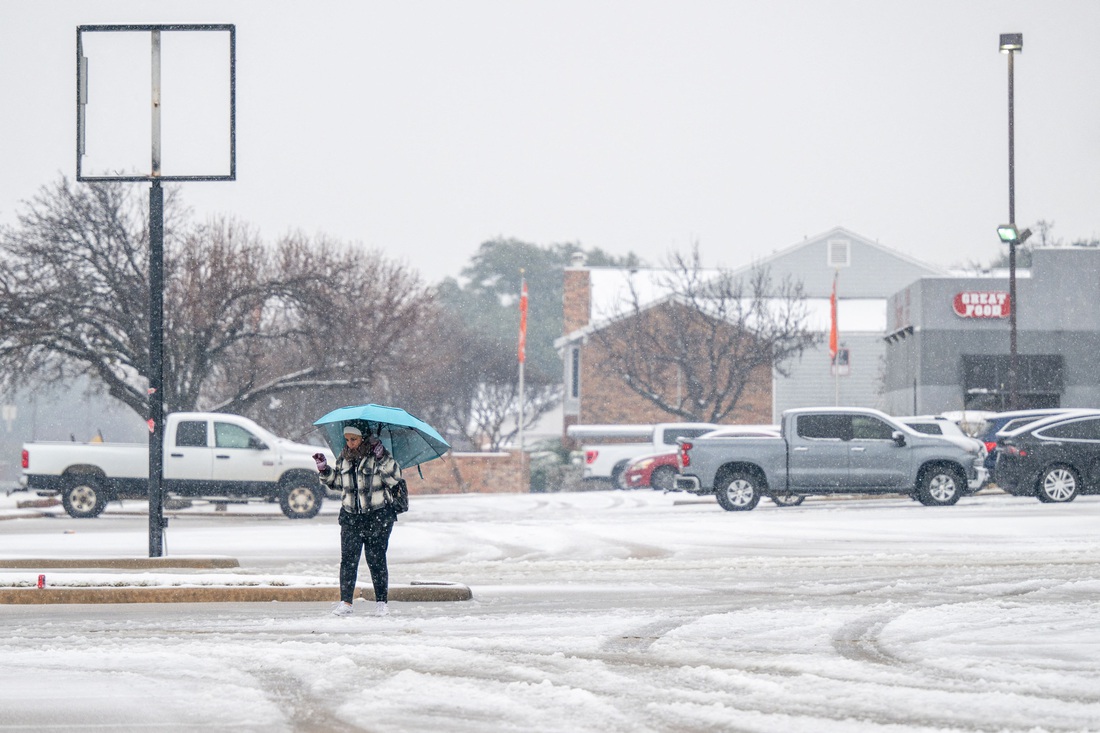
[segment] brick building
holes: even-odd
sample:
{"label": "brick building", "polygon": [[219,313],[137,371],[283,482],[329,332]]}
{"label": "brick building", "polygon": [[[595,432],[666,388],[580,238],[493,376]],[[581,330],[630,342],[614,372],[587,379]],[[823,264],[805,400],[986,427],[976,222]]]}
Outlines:
{"label": "brick building", "polygon": [[[774,283],[788,277],[804,285],[809,327],[823,337],[821,343],[784,367],[789,377],[767,369],[759,370],[728,423],[775,423],[781,412],[792,407],[839,404],[882,408],[888,297],[921,278],[946,276],[947,272],[917,261],[845,229],[838,227],[768,256],[752,266],[768,268]],[[620,328],[635,293],[640,301],[659,309],[669,294],[661,289],[660,271],[643,269],[589,268],[578,261],[565,271],[563,303],[564,316],[563,335],[556,343],[564,362],[563,430],[575,424],[678,422],[679,418],[660,409],[631,390],[617,373],[607,369],[598,330]],[[834,280],[837,284],[840,349],[846,361],[839,370],[833,368],[826,338],[831,325],[830,301]],[[751,268],[740,271],[747,276]]]}

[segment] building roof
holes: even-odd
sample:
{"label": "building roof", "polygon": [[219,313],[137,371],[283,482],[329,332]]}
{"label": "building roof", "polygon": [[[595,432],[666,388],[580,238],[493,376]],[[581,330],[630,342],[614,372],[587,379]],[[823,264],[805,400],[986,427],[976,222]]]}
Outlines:
{"label": "building roof", "polygon": [[[887,298],[906,284],[923,277],[951,277],[949,271],[928,265],[839,227],[835,228],[774,253],[748,266],[728,272],[735,277],[748,275],[756,268],[768,268],[774,283],[788,277],[803,284],[806,294],[807,319],[810,330],[820,332],[828,331],[830,327],[829,295],[835,278],[838,283],[838,321],[841,332],[884,333],[887,327]],[[672,299],[674,273],[664,268],[632,268],[588,267],[590,290],[590,321],[586,326],[556,340],[555,347],[560,348],[599,330],[633,311],[635,299],[643,311]],[[853,250],[852,267],[828,268],[827,248],[838,242]],[[700,280],[714,279],[724,271],[719,269],[699,270]]]}

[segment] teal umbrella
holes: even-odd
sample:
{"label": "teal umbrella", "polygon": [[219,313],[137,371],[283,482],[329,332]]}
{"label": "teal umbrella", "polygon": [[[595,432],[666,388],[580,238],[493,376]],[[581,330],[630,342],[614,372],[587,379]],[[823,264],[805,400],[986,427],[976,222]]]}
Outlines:
{"label": "teal umbrella", "polygon": [[323,429],[326,438],[334,453],[339,456],[345,445],[343,431],[346,426],[358,427],[364,435],[377,435],[387,450],[404,470],[443,456],[451,447],[434,428],[401,408],[372,404],[340,408],[328,413],[313,424]]}

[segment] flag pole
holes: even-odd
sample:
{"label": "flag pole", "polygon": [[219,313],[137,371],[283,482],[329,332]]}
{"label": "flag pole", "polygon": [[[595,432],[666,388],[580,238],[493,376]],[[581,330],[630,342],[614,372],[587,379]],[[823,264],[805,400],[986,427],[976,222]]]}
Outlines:
{"label": "flag pole", "polygon": [[837,358],[839,353],[838,314],[837,282],[839,273],[839,267],[834,272],[834,279],[831,300],[831,317],[829,346],[834,380],[834,406],[839,406],[839,364]]}
{"label": "flag pole", "polygon": [[527,287],[524,275],[524,269],[521,268],[520,324],[519,329],[518,356],[518,366],[519,370],[518,381],[519,412],[518,425],[518,438],[520,451],[521,471],[522,476],[524,457],[524,426],[525,404],[524,378],[528,298]]}

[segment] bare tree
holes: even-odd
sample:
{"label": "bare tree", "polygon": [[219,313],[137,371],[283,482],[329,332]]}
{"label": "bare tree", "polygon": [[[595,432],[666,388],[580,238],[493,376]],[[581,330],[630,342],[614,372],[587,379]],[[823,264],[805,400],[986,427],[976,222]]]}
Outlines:
{"label": "bare tree", "polygon": [[[501,446],[516,439],[519,432],[519,393],[517,380],[503,381],[488,381],[479,383],[472,401],[467,429],[467,437],[472,441],[480,441],[491,451],[499,450]],[[556,384],[525,383],[524,394],[524,429],[528,430],[544,415],[559,403],[561,396],[561,386]]]}
{"label": "bare tree", "polygon": [[[498,450],[518,435],[518,365],[515,351],[503,347],[494,340],[481,337],[470,329],[455,312],[446,311],[427,321],[422,338],[406,343],[407,352],[401,357],[407,365],[386,385],[397,394],[406,395],[407,402],[418,406],[422,417],[445,432],[453,444],[471,450]],[[528,368],[525,384],[524,428],[530,428],[560,400],[561,385],[537,370]],[[418,344],[430,350],[430,356],[416,353]]]}
{"label": "bare tree", "polygon": [[741,276],[729,271],[708,272],[702,269],[697,245],[689,255],[671,254],[665,273],[656,284],[665,297],[655,302],[645,300],[632,280],[625,314],[592,335],[603,354],[601,368],[617,376],[632,391],[668,413],[689,421],[720,422],[734,412],[753,379],[770,379],[773,370],[786,376],[789,361],[821,338],[807,328],[807,312],[802,284],[786,279],[774,284],[767,269],[756,268]]}
{"label": "bare tree", "polygon": [[[224,219],[197,226],[189,224],[174,195],[166,201],[165,253],[165,399],[168,410],[211,409],[245,412],[273,404],[288,394],[352,392],[376,383],[393,364],[401,343],[432,311],[419,277],[376,252],[361,252],[327,240],[290,236],[267,248],[247,226]],[[85,373],[140,415],[147,414],[148,354],[148,231],[145,202],[133,186],[115,183],[73,186],[64,178],[26,204],[16,226],[0,229],[0,378],[5,384],[60,381]]]}

